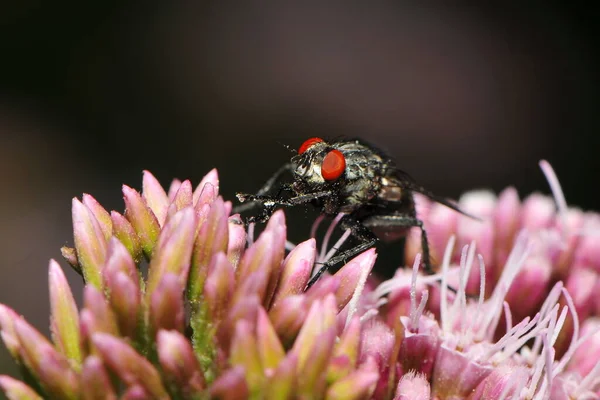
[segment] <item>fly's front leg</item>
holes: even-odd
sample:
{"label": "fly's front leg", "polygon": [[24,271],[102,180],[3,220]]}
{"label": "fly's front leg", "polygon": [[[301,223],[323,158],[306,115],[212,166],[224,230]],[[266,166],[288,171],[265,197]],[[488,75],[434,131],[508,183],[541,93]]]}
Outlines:
{"label": "fly's front leg", "polygon": [[333,266],[341,262],[345,262],[350,258],[373,246],[378,240],[376,236],[359,221],[349,216],[344,216],[340,222],[340,225],[343,230],[350,229],[352,237],[359,241],[359,244],[333,257],[324,263],[313,277],[311,278],[306,286],[305,290],[309,289],[320,277],[324,273],[328,271]]}
{"label": "fly's front leg", "polygon": [[[263,196],[270,192],[273,188],[282,175],[286,172],[292,170],[292,163],[286,163],[275,172],[265,183],[258,191],[255,195],[249,195],[241,193],[236,194],[239,200],[245,203],[237,206],[233,208],[233,213],[241,213],[256,207],[256,206],[260,204],[258,201],[252,201],[246,202],[249,197],[256,196]],[[279,197],[281,191],[288,189],[288,185],[282,185],[276,197]]]}
{"label": "fly's front leg", "polygon": [[260,203],[265,207],[261,217],[253,218],[249,218],[249,222],[266,222],[272,214],[277,206],[291,207],[308,203],[315,200],[325,197],[330,197],[334,195],[334,193],[330,191],[319,191],[321,192],[310,193],[296,196],[286,199],[276,197],[268,196],[237,194],[238,199],[241,201],[251,201]]}
{"label": "fly's front leg", "polygon": [[430,252],[427,234],[423,226],[423,222],[418,218],[407,215],[395,214],[389,215],[377,215],[370,217],[364,221],[364,225],[370,228],[383,228],[392,229],[396,228],[400,229],[403,228],[418,227],[421,231],[422,261],[424,268],[424,272],[429,275],[435,274],[435,272],[432,267],[431,262]]}

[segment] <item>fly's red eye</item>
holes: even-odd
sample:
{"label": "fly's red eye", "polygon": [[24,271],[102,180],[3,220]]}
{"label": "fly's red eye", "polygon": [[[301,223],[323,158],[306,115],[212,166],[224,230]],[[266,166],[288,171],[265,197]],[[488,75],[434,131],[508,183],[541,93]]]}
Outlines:
{"label": "fly's red eye", "polygon": [[338,150],[332,150],[324,157],[321,168],[321,172],[322,176],[325,180],[330,181],[334,180],[340,177],[344,171],[346,166],[345,156]]}
{"label": "fly's red eye", "polygon": [[315,143],[323,142],[323,139],[315,137],[314,137],[306,140],[300,147],[298,151],[298,154],[302,154]]}

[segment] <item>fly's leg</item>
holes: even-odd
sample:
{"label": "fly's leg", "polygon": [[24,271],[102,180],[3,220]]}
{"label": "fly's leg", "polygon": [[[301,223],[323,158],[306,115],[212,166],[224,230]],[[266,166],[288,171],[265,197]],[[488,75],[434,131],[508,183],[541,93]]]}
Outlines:
{"label": "fly's leg", "polygon": [[[417,218],[406,215],[391,214],[393,215],[378,215],[371,217],[364,221],[365,226],[372,228],[377,227],[381,227],[392,228],[396,227],[401,228],[418,227],[421,231],[422,258],[423,268],[424,272],[428,275],[432,275],[435,274],[431,264],[430,252],[427,235],[425,230],[423,227],[423,222]],[[457,294],[457,289],[452,287],[447,288],[452,292]]]}
{"label": "fly's leg", "polygon": [[432,267],[428,239],[426,231],[423,226],[423,222],[418,218],[407,215],[392,214],[390,215],[376,215],[369,218],[364,221],[364,225],[370,228],[403,228],[418,227],[421,231],[422,261],[425,273],[431,275],[435,273]]}
{"label": "fly's leg", "polygon": [[[275,172],[256,193],[256,196],[264,196],[272,190],[276,183],[285,172],[292,170],[292,163],[286,163]],[[241,213],[256,207],[261,203],[255,201],[251,201],[237,206],[233,208],[233,213]],[[286,189],[285,184],[280,188],[276,197],[279,197],[281,191]],[[238,198],[245,195],[238,193]]]}
{"label": "fly's leg", "polygon": [[334,195],[334,193],[330,191],[319,191],[321,192],[310,193],[296,196],[286,199],[277,197],[245,194],[238,193],[237,196],[240,201],[244,202],[246,201],[257,202],[263,205],[264,208],[261,217],[252,217],[247,220],[250,222],[264,222],[268,220],[277,206],[291,207],[308,203],[315,200],[325,197],[330,197]]}
{"label": "fly's leg", "polygon": [[314,276],[311,278],[306,286],[305,291],[311,287],[320,277],[324,273],[330,269],[331,267],[352,257],[373,246],[378,240],[376,236],[359,221],[348,216],[344,216],[340,222],[340,225],[343,230],[350,229],[353,237],[359,241],[359,244],[333,257],[323,264]]}

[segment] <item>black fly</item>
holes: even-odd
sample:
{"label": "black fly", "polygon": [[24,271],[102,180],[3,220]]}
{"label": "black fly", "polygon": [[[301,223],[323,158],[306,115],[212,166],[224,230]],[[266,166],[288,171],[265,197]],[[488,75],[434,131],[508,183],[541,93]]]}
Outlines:
{"label": "black fly", "polygon": [[[404,237],[411,227],[420,227],[422,244],[422,260],[425,272],[433,274],[430,257],[427,235],[421,220],[417,218],[413,196],[413,192],[420,193],[431,199],[467,216],[455,203],[436,196],[417,184],[405,173],[397,168],[393,161],[381,152],[359,140],[338,141],[330,143],[318,138],[310,138],[304,142],[295,156],[278,170],[255,195],[238,193],[239,202],[249,202],[238,207],[236,211],[240,212],[258,205],[263,205],[262,215],[248,219],[249,222],[266,222],[278,206],[290,207],[310,203],[317,207],[326,215],[334,216],[340,213],[345,213],[340,222],[342,229],[349,229],[357,244],[326,261],[309,282],[307,288],[314,284],[329,268],[373,246],[378,240],[391,241]],[[293,182],[277,184],[285,172],[292,172]]]}

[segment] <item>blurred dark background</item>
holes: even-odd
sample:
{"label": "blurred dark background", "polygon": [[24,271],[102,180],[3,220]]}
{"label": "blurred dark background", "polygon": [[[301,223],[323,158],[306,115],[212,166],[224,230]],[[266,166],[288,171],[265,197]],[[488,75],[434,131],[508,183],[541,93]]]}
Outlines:
{"label": "blurred dark background", "polygon": [[[545,157],[555,166],[569,203],[598,210],[599,132],[598,13],[571,5],[512,5],[412,5],[401,2],[345,2],[316,5],[307,3],[186,1],[166,4],[100,1],[73,4],[24,0],[0,5],[0,302],[10,305],[47,333],[48,317],[47,260],[60,257],[59,247],[71,243],[70,199],[86,191],[110,209],[123,210],[120,188],[122,182],[140,188],[142,169],[151,170],[166,186],[172,177],[189,178],[195,183],[212,167],[219,168],[222,193],[231,200],[235,191],[253,191],[290,156],[281,143],[297,148],[307,137],[361,136],[387,151],[424,186],[452,198],[471,188],[489,188],[495,191],[514,184],[522,195],[535,190],[549,192],[536,162]],[[296,241],[306,236],[305,221],[287,220]],[[4,348],[0,345],[0,373],[15,373]],[[79,299],[82,287],[76,275],[67,271]]]}

